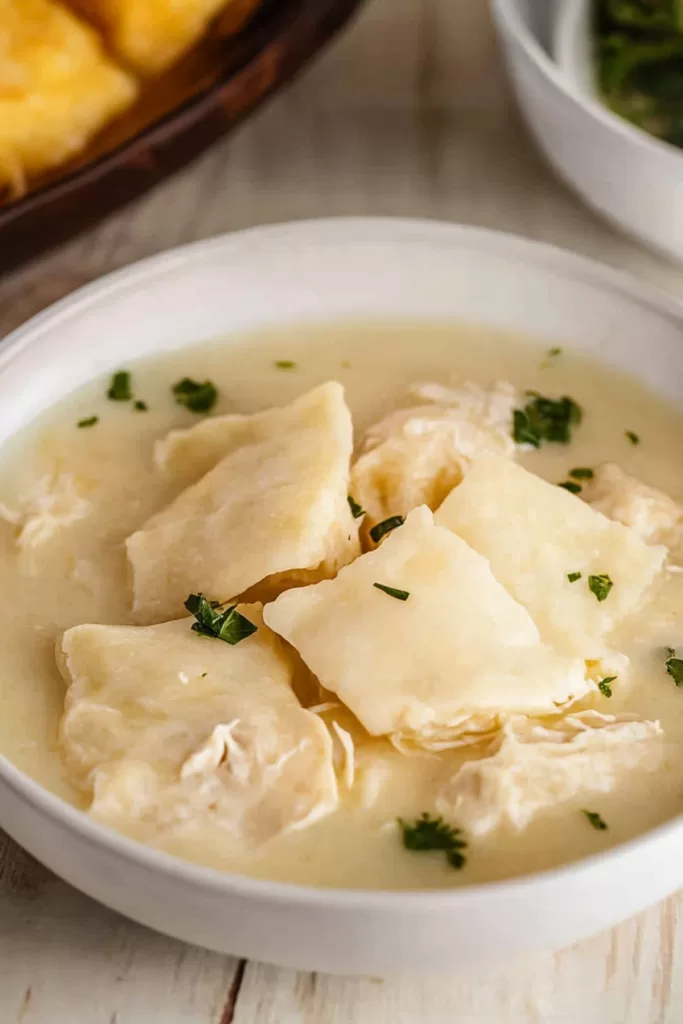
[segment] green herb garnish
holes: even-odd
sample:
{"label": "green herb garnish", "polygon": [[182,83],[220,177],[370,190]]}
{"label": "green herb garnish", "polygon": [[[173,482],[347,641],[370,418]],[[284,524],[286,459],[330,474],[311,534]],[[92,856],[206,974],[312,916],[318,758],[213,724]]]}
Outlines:
{"label": "green herb garnish", "polygon": [[370,536],[375,543],[378,543],[386,534],[403,525],[405,518],[399,514],[388,518],[372,527],[370,531]]}
{"label": "green herb garnish", "polygon": [[219,611],[220,605],[216,602],[208,602],[201,593],[190,595],[183,605],[195,617],[196,621],[191,627],[193,631],[203,636],[219,639],[231,645],[236,645],[257,631],[257,627],[237,611],[235,605],[230,606],[224,611]]}
{"label": "green herb garnish", "polygon": [[90,417],[82,419],[77,422],[77,428],[87,428],[93,426],[98,423],[99,417],[95,415]]}
{"label": "green herb garnish", "polygon": [[408,591],[398,589],[375,582],[372,586],[377,589],[400,601],[405,601],[409,598],[410,594]]}
{"label": "green herb garnish", "polygon": [[365,515],[365,510],[357,503],[353,497],[349,495],[347,499],[350,509],[354,519],[357,519]]}
{"label": "green herb garnish", "polygon": [[528,444],[539,449],[544,442],[566,444],[570,443],[572,427],[578,425],[582,418],[582,411],[579,405],[571,398],[564,396],[558,399],[547,398],[534,391],[526,393],[532,399],[521,409],[514,410],[512,434],[514,441],[519,444]]}
{"label": "green herb garnish", "polygon": [[554,347],[548,350],[548,357],[555,357],[559,356],[562,352],[562,347]]}
{"label": "green herb garnish", "polygon": [[579,467],[571,470],[568,472],[569,477],[579,480],[589,480],[594,478],[594,472],[591,468],[585,467]]}
{"label": "green herb garnish", "polygon": [[568,574],[567,575],[567,580],[571,583],[575,582],[583,577],[581,572],[573,572]]}
{"label": "green herb garnish", "polygon": [[677,658],[674,650],[668,647],[667,651],[668,655],[666,663],[666,669],[668,673],[672,678],[677,687],[683,687],[683,659]]}
{"label": "green herb garnish", "polygon": [[463,868],[467,860],[462,852],[467,846],[466,841],[461,838],[461,830],[448,825],[441,817],[433,817],[424,812],[412,825],[399,818],[398,822],[402,830],[403,842],[405,848],[414,852],[425,852],[436,851],[443,852],[449,865],[454,868],[459,869]]}
{"label": "green herb garnish", "polygon": [[606,677],[599,681],[597,685],[599,690],[605,697],[610,698],[612,697],[612,690],[611,683],[617,679],[616,675],[611,677]]}
{"label": "green herb garnish", "polygon": [[558,486],[562,488],[575,495],[580,494],[582,490],[582,486],[574,481],[568,480],[558,484]]}
{"label": "green herb garnish", "polygon": [[137,411],[148,411],[148,406],[144,401],[140,400],[136,400],[134,403],[134,409]]}
{"label": "green herb garnish", "polygon": [[640,444],[640,437],[635,433],[631,431],[625,431],[625,435],[628,439],[632,445],[636,446]]}
{"label": "green herb garnish", "polygon": [[683,4],[678,0],[596,0],[593,12],[594,49],[597,61],[597,80],[604,100],[615,113],[647,132],[675,146],[683,147]]}
{"label": "green herb garnish", "polygon": [[589,575],[588,580],[588,584],[589,588],[599,602],[605,601],[613,586],[613,582],[607,573],[598,575]]}
{"label": "green herb garnish", "polygon": [[274,364],[276,368],[284,370],[290,370],[296,368],[296,363],[291,360],[276,360]]}
{"label": "green herb garnish", "polygon": [[218,390],[210,380],[199,383],[189,378],[184,378],[173,386],[172,390],[177,402],[195,413],[202,413],[210,411],[216,403],[218,396]]}
{"label": "green herb garnish", "polygon": [[112,377],[107,396],[110,400],[117,401],[130,401],[132,397],[131,384],[131,376],[130,371],[117,371]]}
{"label": "green herb garnish", "polygon": [[582,810],[582,812],[586,817],[595,830],[607,830],[608,826],[597,812],[586,810]]}

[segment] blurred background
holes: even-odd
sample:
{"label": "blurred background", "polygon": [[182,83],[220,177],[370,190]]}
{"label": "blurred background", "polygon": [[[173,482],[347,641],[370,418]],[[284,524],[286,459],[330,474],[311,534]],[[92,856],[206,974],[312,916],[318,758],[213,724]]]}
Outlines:
{"label": "blurred background", "polygon": [[[45,305],[83,283],[121,265],[178,244],[259,223],[324,216],[377,215],[429,217],[478,224],[559,244],[630,270],[682,296],[683,278],[678,268],[626,238],[590,212],[549,170],[523,126],[500,53],[486,0],[367,0],[336,38],[290,87],[281,91],[234,133],[220,140],[190,166],[74,240],[0,277],[0,333],[4,333]],[[555,10],[553,0],[542,0],[535,14],[550,27]]]}

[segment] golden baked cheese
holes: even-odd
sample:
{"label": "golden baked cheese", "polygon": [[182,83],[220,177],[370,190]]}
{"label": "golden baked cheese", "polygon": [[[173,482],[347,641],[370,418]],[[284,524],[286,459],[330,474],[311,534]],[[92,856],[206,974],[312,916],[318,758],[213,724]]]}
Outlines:
{"label": "golden baked cheese", "polygon": [[68,10],[49,0],[0,0],[0,190],[4,187],[17,194],[23,190],[26,177],[49,170],[77,154],[103,126],[129,106],[136,98],[138,89],[134,78],[116,65],[106,56],[97,33]]}
{"label": "golden baked cheese", "polygon": [[123,60],[144,74],[152,74],[164,70],[201,38],[211,21],[227,5],[225,0],[71,0],[72,4],[101,27],[109,39],[112,47]]}

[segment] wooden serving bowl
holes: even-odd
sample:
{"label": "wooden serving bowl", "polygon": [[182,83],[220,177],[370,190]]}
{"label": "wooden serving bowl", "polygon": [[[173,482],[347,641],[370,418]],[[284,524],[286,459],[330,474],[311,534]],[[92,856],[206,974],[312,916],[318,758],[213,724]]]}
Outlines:
{"label": "wooden serving bowl", "polygon": [[268,97],[288,82],[346,22],[363,0],[261,0],[254,11],[255,0],[235,0],[204,40],[167,72],[145,83],[140,100],[121,118],[111,125],[75,160],[33,182],[27,194],[17,200],[0,203],[0,270],[9,270],[60,241],[66,240],[152,187],[156,183],[189,162],[258,107]]}

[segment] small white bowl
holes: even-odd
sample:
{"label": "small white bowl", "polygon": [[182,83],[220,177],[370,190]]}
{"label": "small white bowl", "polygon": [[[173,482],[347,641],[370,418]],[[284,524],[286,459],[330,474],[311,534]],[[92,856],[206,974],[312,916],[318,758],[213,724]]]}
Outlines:
{"label": "small white bowl", "polygon": [[[342,320],[365,321],[394,319],[471,322],[536,337],[544,347],[561,346],[591,354],[605,364],[639,375],[645,384],[680,406],[683,374],[683,307],[627,277],[558,249],[490,232],[431,222],[370,219],[314,222],[257,229],[179,249],[108,276],[55,305],[15,332],[0,351],[0,443],[80,385],[137,357],[182,347],[194,341],[272,325]],[[557,948],[608,927],[683,886],[683,820],[677,819],[621,846],[568,866],[520,879],[439,892],[338,891],[260,881],[196,866],[143,846],[105,828],[52,795],[0,756],[0,826],[56,873],[95,899],[148,926],[200,946],[300,969],[379,975],[408,970],[440,970],[510,958],[526,950]]]}
{"label": "small white bowl", "polygon": [[584,29],[586,0],[565,0],[569,9],[560,7],[566,39],[562,44],[564,68],[554,64],[533,33],[534,0],[492,0],[495,20],[520,106],[534,137],[557,174],[589,204],[629,234],[670,257],[683,262],[683,152],[651,136],[610,112],[586,87],[585,48],[581,57],[576,48]]}
{"label": "small white bowl", "polygon": [[553,35],[553,55],[557,64],[585,97],[597,98],[597,77],[595,71],[593,42],[591,36],[591,17],[595,0],[557,0],[559,5],[556,13]]}

